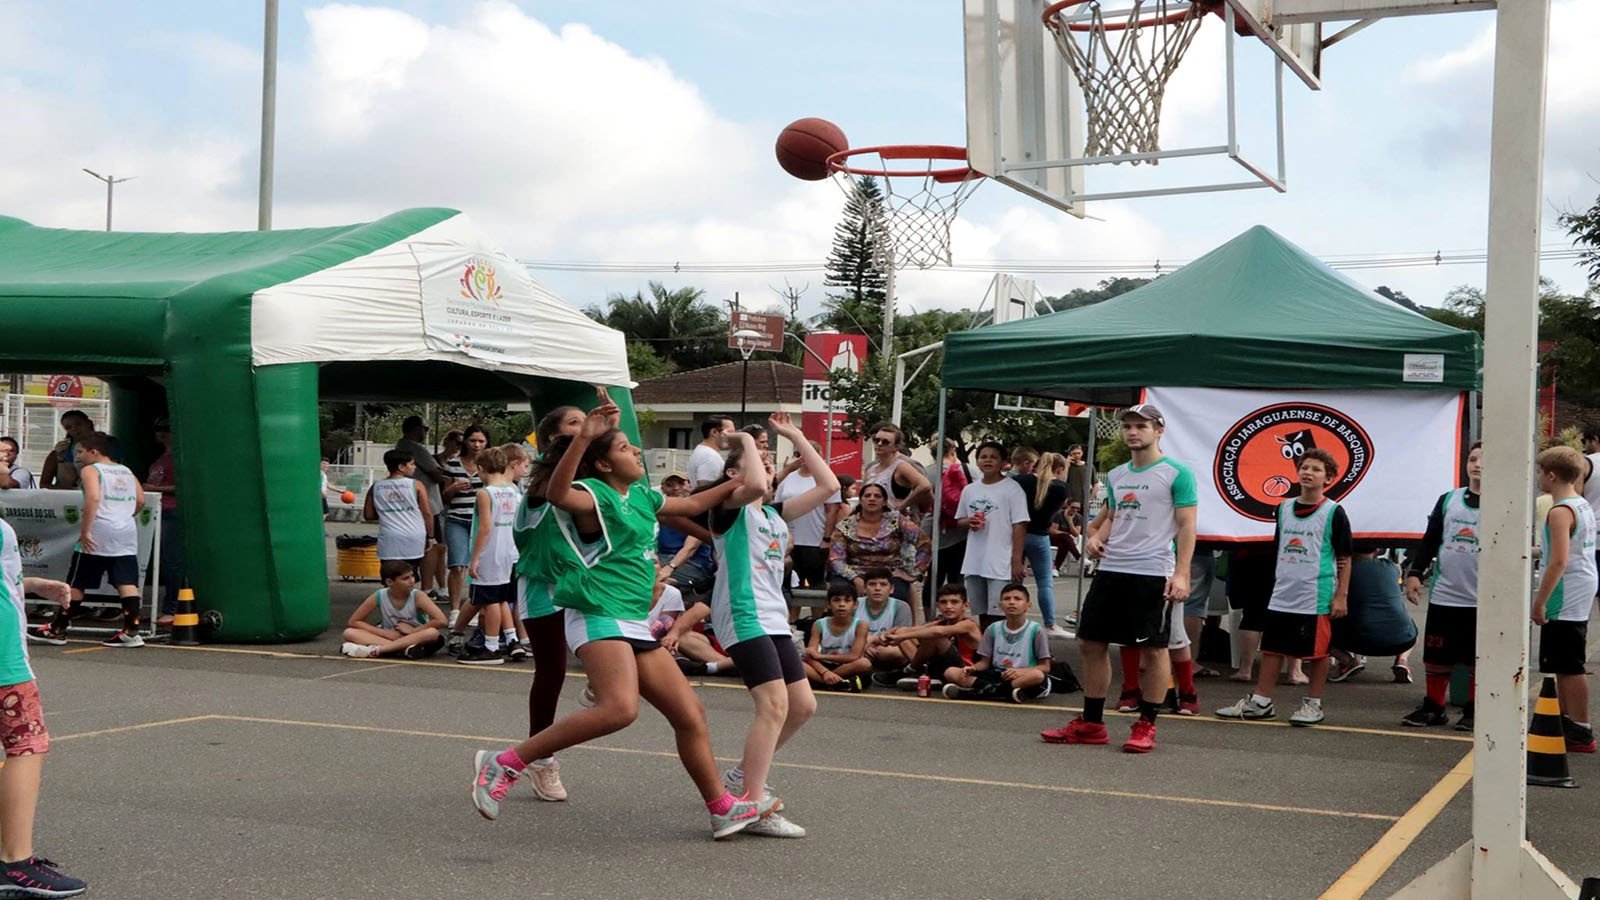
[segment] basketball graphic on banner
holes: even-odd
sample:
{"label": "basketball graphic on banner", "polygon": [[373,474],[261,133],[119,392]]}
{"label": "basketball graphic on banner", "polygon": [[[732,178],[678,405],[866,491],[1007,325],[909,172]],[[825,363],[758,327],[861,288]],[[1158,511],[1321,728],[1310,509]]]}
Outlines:
{"label": "basketball graphic on banner", "polygon": [[1371,466],[1375,450],[1367,432],[1352,416],[1331,407],[1309,403],[1290,402],[1261,407],[1244,416],[1226,431],[1217,447],[1213,468],[1216,487],[1224,502],[1239,514],[1260,521],[1272,521],[1282,500],[1299,496],[1298,469],[1300,460],[1313,448],[1331,453],[1339,469],[1336,479],[1326,495],[1337,501],[1357,486]]}

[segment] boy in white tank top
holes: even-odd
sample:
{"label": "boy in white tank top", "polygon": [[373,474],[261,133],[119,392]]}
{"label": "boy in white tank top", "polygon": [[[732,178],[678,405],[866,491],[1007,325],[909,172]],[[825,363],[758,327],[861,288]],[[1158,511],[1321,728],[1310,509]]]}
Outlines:
{"label": "boy in white tank top", "polygon": [[[417,589],[416,571],[408,560],[384,560],[380,566],[380,576],[384,587],[367,598],[353,611],[343,632],[342,654],[355,658],[374,658],[384,656],[403,656],[409,659],[421,659],[434,653],[444,645],[445,616],[426,592]],[[376,611],[380,621],[374,625],[369,619]]]}
{"label": "boy in white tank top", "polygon": [[503,448],[493,447],[480,452],[477,462],[484,487],[477,492],[471,536],[472,553],[468,569],[470,584],[470,602],[463,607],[458,623],[469,622],[473,609],[477,608],[484,637],[483,646],[468,645],[457,659],[459,663],[471,665],[498,665],[508,661],[510,646],[516,643],[515,620],[510,604],[514,600],[513,569],[518,557],[513,535],[513,529],[522,493],[512,482],[512,474],[507,471],[507,458]]}
{"label": "boy in white tank top", "polygon": [[871,661],[865,656],[868,623],[856,615],[857,600],[853,585],[838,580],[830,585],[827,600],[828,616],[817,620],[813,625],[802,660],[808,679],[814,684],[827,690],[859,693],[866,689],[865,679],[872,669]]}
{"label": "boy in white tank top", "polygon": [[1589,701],[1586,668],[1588,624],[1600,578],[1595,561],[1596,541],[1596,518],[1592,507],[1579,492],[1585,470],[1583,457],[1570,447],[1560,446],[1542,451],[1537,459],[1541,489],[1554,500],[1541,529],[1542,573],[1531,611],[1533,621],[1539,625],[1539,670],[1555,677],[1567,752],[1594,753],[1598,747],[1588,713]]}
{"label": "boy in white tank top", "polygon": [[425,486],[413,478],[417,468],[414,455],[408,450],[388,450],[383,457],[389,476],[373,484],[367,494],[363,509],[363,520],[379,522],[377,556],[380,561],[399,560],[411,563],[420,578],[422,560],[428,548],[435,543],[434,525],[435,519]]}
{"label": "boy in white tank top", "polygon": [[[124,628],[101,642],[105,646],[126,648],[141,647],[144,642],[138,633],[141,622],[137,521],[145,499],[143,486],[128,468],[111,460],[111,438],[96,432],[79,440],[74,454],[83,498],[80,525],[80,536],[71,561],[68,580],[73,604],[82,603],[86,591],[99,588],[103,581],[109,582],[118,594],[124,613]],[[41,643],[64,644],[69,618],[69,608],[59,610],[49,625],[28,629],[28,638]]]}

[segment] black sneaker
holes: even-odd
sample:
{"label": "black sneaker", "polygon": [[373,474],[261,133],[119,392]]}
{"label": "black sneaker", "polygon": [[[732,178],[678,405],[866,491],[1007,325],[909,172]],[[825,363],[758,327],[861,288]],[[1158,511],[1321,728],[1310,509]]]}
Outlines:
{"label": "black sneaker", "polygon": [[503,665],[506,661],[506,656],[502,650],[489,651],[486,647],[478,646],[468,646],[457,659],[458,663],[472,665]]}
{"label": "black sneaker", "polygon": [[58,633],[54,631],[47,625],[29,626],[26,630],[26,639],[32,642],[60,646],[67,643],[64,633]]}
{"label": "black sneaker", "polygon": [[881,670],[872,672],[871,679],[873,684],[886,687],[895,687],[898,683],[905,673],[905,670]]}
{"label": "black sneaker", "polygon": [[1445,710],[1434,705],[1431,700],[1425,699],[1421,705],[1401,719],[1401,724],[1412,727],[1428,727],[1441,726],[1449,724],[1448,716]]}
{"label": "black sneaker", "polygon": [[403,656],[408,659],[419,660],[432,656],[445,646],[446,641],[442,637],[433,641],[409,646],[403,651]]}
{"label": "black sneaker", "polygon": [[868,680],[859,675],[855,675],[847,679],[849,686],[849,692],[854,693],[862,693],[867,691],[869,687]]}
{"label": "black sneaker", "polygon": [[85,892],[87,885],[83,880],[67,876],[59,871],[56,862],[40,857],[34,856],[20,861],[0,863],[3,868],[3,876],[0,880],[0,897],[32,897],[61,898],[77,896]]}
{"label": "black sneaker", "polygon": [[445,650],[448,655],[455,656],[460,656],[464,649],[465,645],[465,635],[461,632],[451,632],[447,638]]}
{"label": "black sneaker", "polygon": [[700,661],[679,657],[676,662],[681,672],[687,676],[702,676],[707,674],[708,668],[706,664]]}
{"label": "black sneaker", "polygon": [[532,654],[518,641],[513,641],[506,647],[506,655],[508,660],[512,662],[518,662],[526,659]]}
{"label": "black sneaker", "polygon": [[1469,702],[1464,705],[1462,713],[1454,726],[1454,730],[1465,732],[1473,732],[1475,727],[1474,708],[1474,703]]}

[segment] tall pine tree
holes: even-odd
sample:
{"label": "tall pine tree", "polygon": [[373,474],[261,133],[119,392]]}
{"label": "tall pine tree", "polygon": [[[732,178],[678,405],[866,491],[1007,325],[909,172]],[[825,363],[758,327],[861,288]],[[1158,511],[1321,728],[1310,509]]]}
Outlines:
{"label": "tall pine tree", "polygon": [[826,263],[824,285],[828,292],[821,324],[823,328],[848,333],[866,334],[875,345],[879,344],[888,289],[886,215],[883,193],[875,178],[862,177],[855,180],[836,229],[832,248]]}

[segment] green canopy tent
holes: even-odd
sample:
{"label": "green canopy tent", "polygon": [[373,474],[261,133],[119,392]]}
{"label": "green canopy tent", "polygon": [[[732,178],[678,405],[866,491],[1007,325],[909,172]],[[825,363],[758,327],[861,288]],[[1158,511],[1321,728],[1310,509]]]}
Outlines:
{"label": "green canopy tent", "polygon": [[[1438,323],[1378,296],[1265,227],[1257,225],[1177,271],[1137,289],[1095,305],[952,334],[946,339],[942,382],[946,389],[976,389],[1106,405],[1128,405],[1146,386],[1191,387],[1476,390],[1481,378],[1481,339],[1475,334]],[[1407,355],[1420,364],[1443,363],[1437,380],[1407,380]]]}
{"label": "green canopy tent", "polygon": [[0,306],[13,326],[0,335],[0,368],[13,372],[70,372],[103,376],[112,384],[112,427],[136,471],[151,459],[150,424],[165,409],[173,422],[185,541],[185,573],[220,640],[276,641],[312,638],[328,626],[326,561],[321,516],[317,401],[322,399],[521,401],[538,411],[567,403],[593,407],[599,384],[623,407],[626,427],[636,435],[623,337],[563,303],[456,210],[415,208],[366,224],[312,229],[207,234],[76,231],[41,228],[0,216]]}

